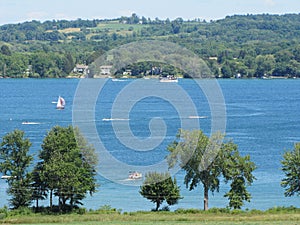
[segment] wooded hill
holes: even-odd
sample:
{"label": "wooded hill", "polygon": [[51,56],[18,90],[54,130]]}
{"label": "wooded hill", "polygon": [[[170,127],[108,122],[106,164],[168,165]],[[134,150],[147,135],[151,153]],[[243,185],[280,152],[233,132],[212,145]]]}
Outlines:
{"label": "wooded hill", "polygon": [[[181,18],[171,20],[149,19],[133,14],[129,17],[125,17],[109,20],[86,20],[78,19],[74,21],[59,20],[41,22],[37,21],[26,22],[17,24],[9,24],[0,26],[0,77],[65,77],[71,74],[76,64],[90,64],[103,53],[124,44],[140,40],[157,40],[173,42],[182,46],[194,52],[205,61],[215,76],[227,78],[232,77],[266,77],[271,76],[300,77],[300,14],[272,15],[265,14],[259,15],[241,15],[229,16],[223,19],[209,22],[198,19],[185,21]],[[131,69],[133,76],[147,75],[147,71],[154,65],[160,67],[159,63],[153,63],[135,64],[123,69]]]}

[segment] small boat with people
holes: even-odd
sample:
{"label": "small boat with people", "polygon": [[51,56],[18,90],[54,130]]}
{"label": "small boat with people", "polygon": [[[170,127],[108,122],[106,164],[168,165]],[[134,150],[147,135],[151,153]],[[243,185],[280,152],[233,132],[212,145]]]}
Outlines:
{"label": "small boat with people", "polygon": [[172,75],[169,75],[165,77],[160,77],[159,80],[161,82],[178,82],[178,78],[176,76]]}
{"label": "small boat with people", "polygon": [[133,180],[141,179],[142,177],[142,173],[140,173],[136,171],[133,171],[129,172],[129,174],[128,179]]}

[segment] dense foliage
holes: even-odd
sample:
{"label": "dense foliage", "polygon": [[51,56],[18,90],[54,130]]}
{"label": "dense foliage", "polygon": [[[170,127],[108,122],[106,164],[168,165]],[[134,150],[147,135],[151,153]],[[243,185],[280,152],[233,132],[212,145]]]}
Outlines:
{"label": "dense foliage", "polygon": [[93,147],[87,145],[87,143],[81,135],[78,130],[74,130],[71,126],[65,128],[58,126],[54,126],[44,139],[42,146],[42,150],[39,155],[40,161],[34,170],[40,173],[35,181],[36,184],[40,183],[40,189],[45,190],[50,193],[50,207],[52,207],[52,194],[58,197],[60,210],[66,210],[68,205],[72,208],[78,204],[82,204],[80,201],[85,198],[87,193],[93,194],[96,190],[95,171],[95,167],[97,162]]}
{"label": "dense foliage", "polygon": [[285,196],[291,196],[296,195],[300,196],[300,143],[296,143],[293,150],[285,152],[283,156],[282,165],[282,169],[285,174],[285,178],[283,179],[281,184],[285,189]]}
{"label": "dense foliage", "polygon": [[[195,53],[205,61],[216,77],[266,77],[271,76],[300,77],[300,42],[299,38],[300,32],[300,14],[274,15],[241,15],[229,16],[223,19],[209,22],[198,19],[188,21],[178,18],[172,21],[168,19],[164,20],[156,19],[152,20],[132,14],[132,16],[109,20],[80,20],[68,21],[64,20],[39,22],[35,21],[0,26],[0,76],[5,77],[65,77],[69,75],[76,64],[89,64],[105,51],[109,50],[118,46],[135,41],[152,39],[173,42],[183,46]],[[135,71],[134,76],[141,75]]]}
{"label": "dense foliage", "polygon": [[146,174],[144,183],[143,184],[140,188],[140,194],[152,202],[156,204],[155,212],[156,210],[157,212],[163,202],[166,201],[168,205],[173,205],[177,204],[179,199],[181,198],[180,195],[180,190],[178,186],[177,185],[176,179],[172,180],[172,179],[169,173],[163,173],[151,172]]}
{"label": "dense foliage", "polygon": [[28,154],[31,144],[29,140],[24,138],[24,132],[16,130],[4,136],[0,147],[0,171],[4,174],[9,186],[8,190],[8,194],[12,196],[10,203],[14,209],[30,206],[34,199],[36,202],[36,208],[39,208],[38,201],[50,197],[50,209],[53,209],[52,201],[53,195],[58,196],[58,210],[65,212],[71,210],[81,204],[81,200],[85,198],[87,193],[91,194],[95,192],[97,186],[95,178],[95,166],[98,163],[94,148],[88,144],[84,137],[80,134],[79,130],[70,126],[65,128],[58,126],[54,126],[44,139],[38,161],[34,166],[33,170],[29,171],[29,167],[33,160],[33,156]]}
{"label": "dense foliage", "polygon": [[7,191],[8,195],[12,196],[9,201],[11,206],[15,209],[22,207],[28,207],[31,203],[31,190],[30,186],[31,180],[31,175],[28,168],[32,162],[33,158],[29,153],[31,142],[24,137],[24,132],[19,130],[14,130],[14,131],[4,136],[1,144],[0,153],[1,160],[0,165],[0,170],[4,175],[6,179],[9,186]]}
{"label": "dense foliage", "polygon": [[180,130],[175,141],[168,146],[169,153],[168,160],[170,167],[174,167],[178,163],[181,168],[186,172],[184,182],[189,189],[192,190],[200,184],[203,184],[204,194],[204,210],[208,210],[208,191],[212,192],[219,191],[221,176],[226,183],[231,182],[230,186],[230,190],[226,193],[224,197],[228,197],[229,201],[229,208],[240,209],[243,204],[243,201],[250,201],[251,196],[246,187],[252,184],[255,178],[252,173],[256,168],[255,164],[251,161],[249,156],[241,156],[238,150],[238,146],[231,141],[222,143],[223,137],[221,134],[214,134],[209,138],[201,131],[196,130],[190,131]]}

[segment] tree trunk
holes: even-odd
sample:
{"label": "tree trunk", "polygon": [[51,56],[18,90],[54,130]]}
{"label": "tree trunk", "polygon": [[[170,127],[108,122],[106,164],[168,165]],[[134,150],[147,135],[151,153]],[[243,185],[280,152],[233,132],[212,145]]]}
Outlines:
{"label": "tree trunk", "polygon": [[72,196],[70,200],[71,211],[73,211],[74,201]]}
{"label": "tree trunk", "polygon": [[61,197],[59,196],[58,202],[59,206],[58,204],[59,208],[59,212],[61,212],[61,205],[62,205],[61,201]]}
{"label": "tree trunk", "polygon": [[160,206],[160,201],[156,201],[156,207],[155,211],[159,211],[158,210]]}
{"label": "tree trunk", "polygon": [[207,185],[204,185],[204,209],[205,211],[208,210],[208,197],[209,199],[208,194],[208,190],[209,192]]}
{"label": "tree trunk", "polygon": [[52,194],[52,190],[50,190],[50,208],[52,211],[53,203],[52,196],[53,198]]}

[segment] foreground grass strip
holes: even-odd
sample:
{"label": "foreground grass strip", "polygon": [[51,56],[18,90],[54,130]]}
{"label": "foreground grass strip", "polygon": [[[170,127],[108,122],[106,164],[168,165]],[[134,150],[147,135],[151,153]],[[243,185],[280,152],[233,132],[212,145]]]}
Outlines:
{"label": "foreground grass strip", "polygon": [[62,215],[41,215],[37,214],[13,216],[13,217],[0,220],[1,224],[41,224],[45,225],[50,224],[68,225],[73,224],[79,224],[92,225],[101,224],[108,225],[117,224],[126,225],[128,224],[133,225],[137,224],[144,225],[159,225],[161,224],[174,225],[190,224],[188,225],[201,224],[207,225],[214,224],[220,225],[239,224],[247,224],[251,225],[258,224],[264,224],[277,225],[281,224],[294,225],[300,225],[300,212],[295,212],[283,213],[279,212],[275,213],[236,213],[238,214],[230,213],[184,213],[162,212],[139,212],[135,213],[127,213],[123,214],[115,213],[111,213],[107,214],[103,213],[87,213],[83,215],[74,214]]}
{"label": "foreground grass strip", "polygon": [[175,221],[153,222],[154,221],[146,222],[132,222],[126,221],[128,222],[120,221],[114,221],[104,222],[94,221],[92,222],[82,222],[60,223],[40,223],[22,224],[19,225],[23,225],[55,225],[53,224],[62,225],[71,225],[69,224],[76,225],[284,225],[299,225],[299,223],[297,223],[290,221],[273,221],[265,222],[267,221],[245,222],[239,222],[217,221],[219,222],[211,221],[192,221],[194,222],[188,221],[189,222],[183,221],[179,221],[173,222]]}

